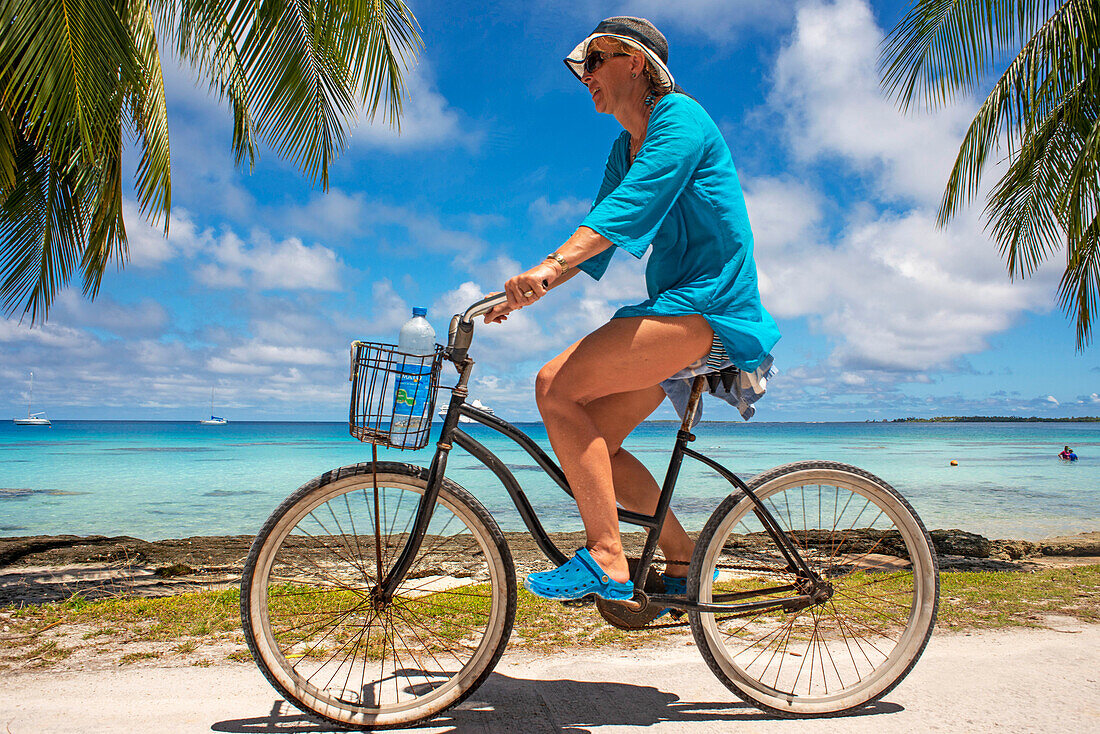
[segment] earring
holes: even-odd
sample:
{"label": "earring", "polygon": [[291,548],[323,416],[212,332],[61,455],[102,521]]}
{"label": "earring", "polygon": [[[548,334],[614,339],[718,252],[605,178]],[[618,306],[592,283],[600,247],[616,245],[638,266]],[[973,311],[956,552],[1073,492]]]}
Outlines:
{"label": "earring", "polygon": [[637,73],[633,73],[632,76],[632,78],[637,78]]}

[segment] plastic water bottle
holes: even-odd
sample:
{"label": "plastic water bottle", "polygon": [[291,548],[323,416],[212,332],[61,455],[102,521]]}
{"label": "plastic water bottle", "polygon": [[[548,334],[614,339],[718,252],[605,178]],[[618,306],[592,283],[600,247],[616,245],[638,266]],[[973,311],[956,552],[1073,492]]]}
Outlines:
{"label": "plastic water bottle", "polygon": [[395,389],[393,419],[391,430],[391,442],[398,446],[415,446],[426,423],[431,423],[431,416],[425,416],[429,396],[431,371],[435,350],[435,332],[426,318],[426,307],[413,307],[413,317],[401,326],[397,348],[402,354],[396,358],[405,360],[397,379]]}

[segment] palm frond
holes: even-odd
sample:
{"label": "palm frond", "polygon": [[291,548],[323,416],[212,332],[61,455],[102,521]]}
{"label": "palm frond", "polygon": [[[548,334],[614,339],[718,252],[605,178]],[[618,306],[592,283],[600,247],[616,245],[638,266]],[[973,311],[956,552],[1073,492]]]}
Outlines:
{"label": "palm frond", "polygon": [[17,164],[16,159],[16,137],[17,133],[14,121],[6,109],[0,108],[0,200],[4,199],[4,194],[16,185]]}
{"label": "palm frond", "polygon": [[1065,199],[1068,178],[1082,147],[1075,129],[1080,116],[1068,113],[1078,110],[1087,90],[1081,84],[1026,137],[1005,174],[988,195],[985,213],[1011,276],[1029,277],[1044,259],[1064,244],[1065,234],[1061,204]]}
{"label": "palm frond", "polygon": [[[422,48],[417,21],[408,8],[400,0],[364,1],[350,2],[348,29],[341,36],[341,57],[347,59],[352,73],[352,86],[357,89],[366,107],[368,118],[373,118],[384,100],[383,120],[400,129],[400,116],[404,92],[403,71],[411,67]],[[366,35],[349,32],[355,24],[360,24],[368,30]]]}
{"label": "palm frond", "polygon": [[129,117],[141,144],[142,154],[137,171],[137,193],[140,212],[155,224],[163,216],[167,234],[171,201],[170,152],[168,120],[157,35],[151,10],[144,0],[131,0],[130,23],[141,72],[140,83],[128,90]]}
{"label": "palm frond", "polygon": [[265,0],[260,3],[242,50],[251,85],[248,105],[257,112],[257,127],[263,137],[283,156],[294,160],[313,182],[320,178],[322,187],[327,188],[328,164],[345,143],[344,120],[354,108],[348,84],[347,69],[339,66],[324,43],[329,40],[317,35],[324,9],[310,0]]}
{"label": "palm frond", "polygon": [[122,214],[124,126],[142,148],[135,179],[141,213],[156,223],[162,215],[167,230],[171,200],[170,152],[160,53],[167,45],[205,76],[216,93],[230,101],[234,115],[233,147],[237,163],[254,160],[256,139],[265,140],[326,188],[330,162],[346,143],[346,127],[357,112],[357,96],[372,116],[383,103],[390,122],[399,122],[403,66],[421,47],[416,21],[401,0],[0,0],[0,233],[0,301],[8,314],[20,310],[33,321],[46,318],[52,300],[79,266],[85,294],[94,299],[108,263],[124,264],[128,247]]}
{"label": "palm frond", "polygon": [[[978,111],[966,135],[948,180],[939,214],[939,224],[945,224],[959,207],[969,201],[977,190],[981,174],[991,149],[1003,133],[1011,151],[1043,119],[1079,84],[1094,89],[1096,69],[1083,62],[1069,62],[1064,58],[1070,51],[1082,57],[1095,56],[1096,46],[1077,41],[1078,37],[1094,38],[1096,13],[1084,7],[1089,3],[1067,0],[1025,45],[998,80]],[[1079,71],[1085,76],[1074,76]]]}
{"label": "palm frond", "polygon": [[1063,310],[1077,315],[1076,334],[1077,349],[1083,349],[1091,343],[1092,316],[1096,313],[1100,291],[1100,217],[1095,217],[1085,229],[1070,254],[1067,266],[1059,285],[1059,298]]}
{"label": "palm frond", "polygon": [[932,108],[944,105],[960,94],[968,95],[978,88],[997,63],[998,53],[1015,47],[1034,34],[1043,18],[1048,17],[1057,5],[1056,0],[919,0],[905,17],[898,22],[883,41],[881,69],[884,89],[906,110],[913,101]]}
{"label": "palm frond", "polygon": [[83,148],[82,159],[88,163],[97,157],[102,130],[113,122],[120,82],[125,85],[133,83],[140,73],[128,29],[124,26],[125,8],[119,4],[123,0],[57,0],[51,3],[32,0],[5,0],[0,8],[0,75],[4,82],[0,104],[7,110],[20,112],[24,133],[39,150],[50,149],[55,160],[67,159],[76,145]]}
{"label": "palm frond", "polygon": [[328,165],[346,144],[346,129],[357,114],[357,97],[371,117],[382,107],[386,121],[399,126],[404,68],[420,50],[419,30],[411,11],[399,0],[186,0],[177,6],[165,0],[154,0],[154,10],[161,24],[174,23],[173,37],[181,55],[210,80],[211,88],[231,101],[235,117],[234,148],[238,164],[246,154],[252,162],[254,138],[261,138],[298,165],[309,178],[327,188]]}
{"label": "palm frond", "polygon": [[201,78],[207,78],[210,90],[230,104],[234,120],[232,145],[236,166],[247,157],[250,169],[254,166],[256,137],[254,118],[248,102],[249,88],[247,72],[238,50],[238,37],[242,38],[248,29],[251,4],[226,0],[185,0],[179,3],[168,0],[151,0],[158,25],[172,42],[180,58],[188,62]]}
{"label": "palm frond", "polygon": [[1007,143],[1009,168],[987,197],[986,218],[1012,276],[1027,276],[1063,242],[1067,250],[1067,265],[1059,290],[1063,308],[1077,310],[1077,348],[1089,343],[1099,284],[1096,247],[1100,194],[1100,5],[1096,0],[1065,0],[1057,4],[1040,0],[918,0],[909,14],[894,28],[883,47],[883,85],[905,109],[915,100],[934,108],[977,89],[996,64],[999,54],[1019,43],[1021,47],[983,101],[967,131],[947,181],[938,219],[941,227],[978,192],[982,171],[1000,142]]}
{"label": "palm frond", "polygon": [[115,124],[106,130],[102,140],[103,155],[96,166],[81,167],[77,190],[91,214],[84,240],[80,266],[82,275],[84,294],[95,299],[107,264],[113,260],[120,268],[125,261],[128,250],[123,212],[122,167],[122,110],[120,101]]}
{"label": "palm frond", "polygon": [[1100,95],[1072,119],[1074,126],[1073,131],[1079,152],[1066,176],[1065,192],[1061,207],[1064,213],[1064,226],[1071,241],[1080,238],[1100,212]]}
{"label": "palm frond", "polygon": [[0,240],[5,244],[0,250],[0,292],[6,317],[20,310],[23,316],[30,315],[32,323],[47,316],[49,307],[57,293],[66,285],[79,260],[85,229],[86,216],[78,189],[77,165],[55,164],[48,154],[40,154],[31,142],[19,135],[16,141],[16,182],[0,203]]}

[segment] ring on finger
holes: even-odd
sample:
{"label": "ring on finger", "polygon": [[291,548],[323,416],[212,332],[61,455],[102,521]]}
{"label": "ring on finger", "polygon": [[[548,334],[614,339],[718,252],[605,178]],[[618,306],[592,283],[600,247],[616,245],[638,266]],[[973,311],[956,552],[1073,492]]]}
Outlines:
{"label": "ring on finger", "polygon": [[533,296],[535,291],[531,290],[527,290],[529,291],[524,291],[522,294],[523,296],[529,298]]}

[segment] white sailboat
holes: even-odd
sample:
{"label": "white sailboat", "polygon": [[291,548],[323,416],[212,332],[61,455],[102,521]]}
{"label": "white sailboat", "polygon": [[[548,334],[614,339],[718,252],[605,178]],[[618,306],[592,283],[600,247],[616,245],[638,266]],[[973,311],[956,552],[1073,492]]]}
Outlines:
{"label": "white sailboat", "polygon": [[[477,408],[491,415],[495,415],[493,409],[483,404],[480,400],[475,398],[470,404],[472,407]],[[475,423],[475,420],[464,415],[459,415],[459,423]],[[439,418],[445,418],[447,413],[447,406],[443,406],[438,412]]]}
{"label": "white sailboat", "polygon": [[30,385],[28,395],[28,414],[26,418],[16,418],[12,421],[18,425],[31,425],[48,426],[52,425],[45,412],[32,413],[31,409],[33,394],[33,371],[30,374]]}
{"label": "white sailboat", "polygon": [[229,421],[225,418],[214,415],[214,390],[212,387],[211,394],[211,415],[209,419],[200,420],[200,425],[225,425]]}

